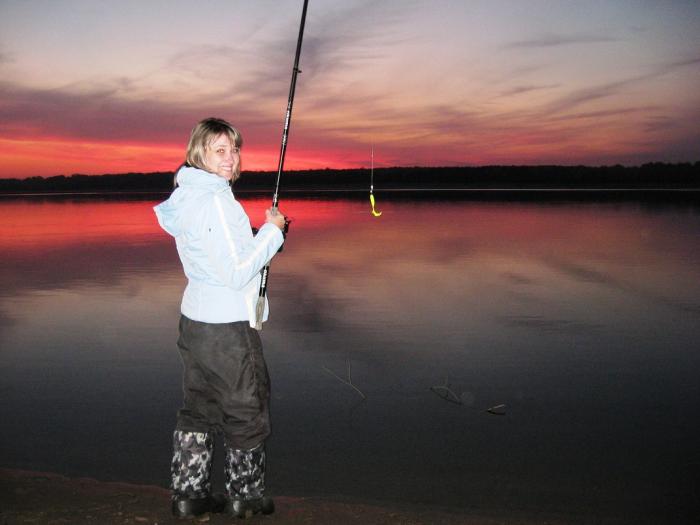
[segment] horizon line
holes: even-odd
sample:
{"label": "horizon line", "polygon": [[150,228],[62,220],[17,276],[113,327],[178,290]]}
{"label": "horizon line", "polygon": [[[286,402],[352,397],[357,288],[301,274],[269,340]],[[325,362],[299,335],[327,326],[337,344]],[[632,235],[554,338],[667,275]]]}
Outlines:
{"label": "horizon line", "polygon": [[[437,170],[452,169],[514,168],[584,168],[593,169],[612,168],[633,169],[653,165],[677,166],[682,165],[700,165],[700,159],[695,161],[680,161],[676,162],[660,161],[652,161],[634,165],[627,165],[619,163],[594,165],[580,164],[495,164],[473,165],[448,165],[436,166],[422,165],[374,167],[375,170],[416,169],[433,169]],[[181,165],[174,170],[144,171],[132,171],[105,173],[81,173],[46,175],[30,175],[23,177],[0,177],[0,180],[48,179],[60,177],[68,178],[76,176],[94,177],[113,176],[119,176],[135,174],[146,175],[152,174],[175,173],[180,169]],[[283,170],[283,173],[302,173],[332,171],[351,171],[370,170],[370,168],[362,166],[353,168],[337,168],[333,167]],[[277,170],[242,170],[240,174],[262,174],[277,173]]]}

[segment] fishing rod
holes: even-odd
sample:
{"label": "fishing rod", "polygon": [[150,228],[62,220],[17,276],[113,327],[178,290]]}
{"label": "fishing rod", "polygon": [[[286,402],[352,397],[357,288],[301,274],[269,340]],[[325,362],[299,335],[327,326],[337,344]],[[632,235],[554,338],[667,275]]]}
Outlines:
{"label": "fishing rod", "polygon": [[[304,0],[293,68],[289,93],[286,115],[283,130],[278,166],[276,183],[272,203],[272,212],[276,215],[278,208],[278,198],[280,181],[283,170],[287,144],[297,77],[300,72],[299,67],[299,62],[302,44],[308,0]],[[261,281],[256,308],[256,329],[261,331],[270,267],[269,262],[261,272]],[[286,236],[289,226],[289,220],[285,219],[283,234]]]}

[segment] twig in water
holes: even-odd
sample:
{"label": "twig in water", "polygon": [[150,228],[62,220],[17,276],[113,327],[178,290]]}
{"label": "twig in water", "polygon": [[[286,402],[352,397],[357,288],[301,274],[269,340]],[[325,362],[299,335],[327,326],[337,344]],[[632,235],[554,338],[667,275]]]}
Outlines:
{"label": "twig in water", "polygon": [[444,385],[439,385],[430,387],[430,390],[443,399],[449,402],[461,405],[463,404],[461,399],[454,392],[450,387],[449,382],[449,376],[446,376],[445,383]]}
{"label": "twig in water", "polygon": [[349,358],[347,361],[347,380],[340,377],[332,371],[325,366],[321,367],[326,371],[333,376],[343,383],[351,387],[364,399],[367,399],[364,393],[352,383],[351,372],[351,364]]}
{"label": "twig in water", "polygon": [[506,413],[506,405],[504,404],[500,404],[489,408],[486,411],[491,414],[496,415],[505,415]]}
{"label": "twig in water", "polygon": [[[449,383],[449,375],[447,375],[444,384],[430,387],[430,390],[441,398],[449,402],[460,405],[464,405],[463,397],[466,393],[464,392],[459,396],[453,391]],[[506,414],[506,404],[499,404],[483,410],[490,414],[502,416]],[[467,407],[476,410],[480,410],[468,404]]]}

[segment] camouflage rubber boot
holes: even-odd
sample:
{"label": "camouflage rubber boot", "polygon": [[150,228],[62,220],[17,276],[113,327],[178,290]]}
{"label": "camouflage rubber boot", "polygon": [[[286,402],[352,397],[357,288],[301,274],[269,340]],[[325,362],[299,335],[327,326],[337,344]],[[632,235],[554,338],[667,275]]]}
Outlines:
{"label": "camouflage rubber boot", "polygon": [[264,445],[260,443],[258,447],[248,450],[239,450],[226,446],[225,471],[225,481],[228,498],[226,512],[232,516],[241,517],[249,517],[256,513],[271,514],[274,510],[274,504],[271,498],[264,496],[265,484],[265,454]]}
{"label": "camouflage rubber boot", "polygon": [[210,499],[210,477],[213,452],[213,439],[208,433],[188,432],[176,430],[173,437],[173,448],[174,452],[171,465],[172,483],[172,511],[175,516],[182,517],[190,517],[199,515],[210,511],[211,504]]}

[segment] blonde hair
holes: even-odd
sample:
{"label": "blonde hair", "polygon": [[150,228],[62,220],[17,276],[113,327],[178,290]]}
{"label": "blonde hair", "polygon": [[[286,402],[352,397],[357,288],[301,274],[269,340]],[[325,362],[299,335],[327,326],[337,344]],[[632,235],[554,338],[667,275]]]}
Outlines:
{"label": "blonde hair", "polygon": [[[205,170],[207,170],[204,160],[206,148],[217,138],[221,135],[226,135],[233,145],[240,148],[243,143],[242,135],[238,130],[225,120],[217,118],[208,118],[199,122],[192,130],[187,148],[185,161],[186,165]],[[240,173],[235,173],[232,182],[240,176]]]}

